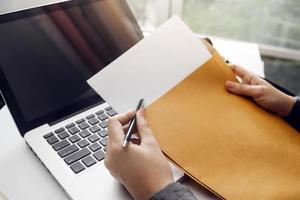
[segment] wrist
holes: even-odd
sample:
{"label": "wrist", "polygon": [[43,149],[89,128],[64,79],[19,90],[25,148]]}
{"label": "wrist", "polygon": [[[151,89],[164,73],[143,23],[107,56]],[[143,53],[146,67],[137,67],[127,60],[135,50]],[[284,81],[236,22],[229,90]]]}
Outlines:
{"label": "wrist", "polygon": [[282,117],[287,117],[291,112],[297,100],[296,97],[294,97],[286,95],[285,101],[283,102],[285,102],[282,106],[282,111],[277,114]]}

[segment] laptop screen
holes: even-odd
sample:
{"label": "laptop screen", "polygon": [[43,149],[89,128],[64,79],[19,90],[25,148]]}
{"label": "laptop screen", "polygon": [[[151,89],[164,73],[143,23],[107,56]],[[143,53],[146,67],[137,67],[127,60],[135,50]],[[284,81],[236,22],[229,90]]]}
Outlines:
{"label": "laptop screen", "polygon": [[28,10],[0,16],[0,68],[1,78],[0,87],[5,100],[22,134],[40,125],[52,122],[88,107],[103,101],[89,86],[85,81],[106,66],[143,38],[141,31],[124,0],[77,0]]}

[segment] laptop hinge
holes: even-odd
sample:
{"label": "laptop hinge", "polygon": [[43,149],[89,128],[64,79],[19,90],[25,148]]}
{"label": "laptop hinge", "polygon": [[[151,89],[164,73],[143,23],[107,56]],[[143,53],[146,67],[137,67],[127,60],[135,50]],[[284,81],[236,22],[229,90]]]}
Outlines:
{"label": "laptop hinge", "polygon": [[61,122],[77,115],[92,108],[104,103],[104,101],[100,101],[102,102],[99,102],[93,105],[87,107],[71,114],[63,117],[59,119],[49,123],[48,122],[49,126],[52,126]]}

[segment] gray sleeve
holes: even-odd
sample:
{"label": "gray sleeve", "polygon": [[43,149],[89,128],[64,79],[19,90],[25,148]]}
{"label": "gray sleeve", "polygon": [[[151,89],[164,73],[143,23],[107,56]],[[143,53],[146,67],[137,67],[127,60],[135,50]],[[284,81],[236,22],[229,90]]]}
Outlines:
{"label": "gray sleeve", "polygon": [[175,182],[170,184],[160,191],[154,194],[150,199],[151,200],[197,200],[197,199],[190,190],[189,190],[183,185],[179,183]]}
{"label": "gray sleeve", "polygon": [[285,119],[287,122],[288,123],[293,127],[300,133],[300,97],[297,97],[297,99],[295,105],[294,105],[290,114]]}

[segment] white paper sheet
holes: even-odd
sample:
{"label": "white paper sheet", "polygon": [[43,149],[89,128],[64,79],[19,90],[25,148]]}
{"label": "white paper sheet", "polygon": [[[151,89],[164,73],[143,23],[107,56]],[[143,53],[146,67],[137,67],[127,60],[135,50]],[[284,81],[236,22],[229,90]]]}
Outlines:
{"label": "white paper sheet", "polygon": [[175,16],[159,27],[154,33],[137,44],[101,71],[88,80],[88,82],[100,96],[104,98],[117,112],[122,113],[131,109],[135,109],[139,99],[144,98],[147,106],[149,105],[172,88],[191,73],[207,61],[212,56],[203,44],[183,22],[179,17]]}

